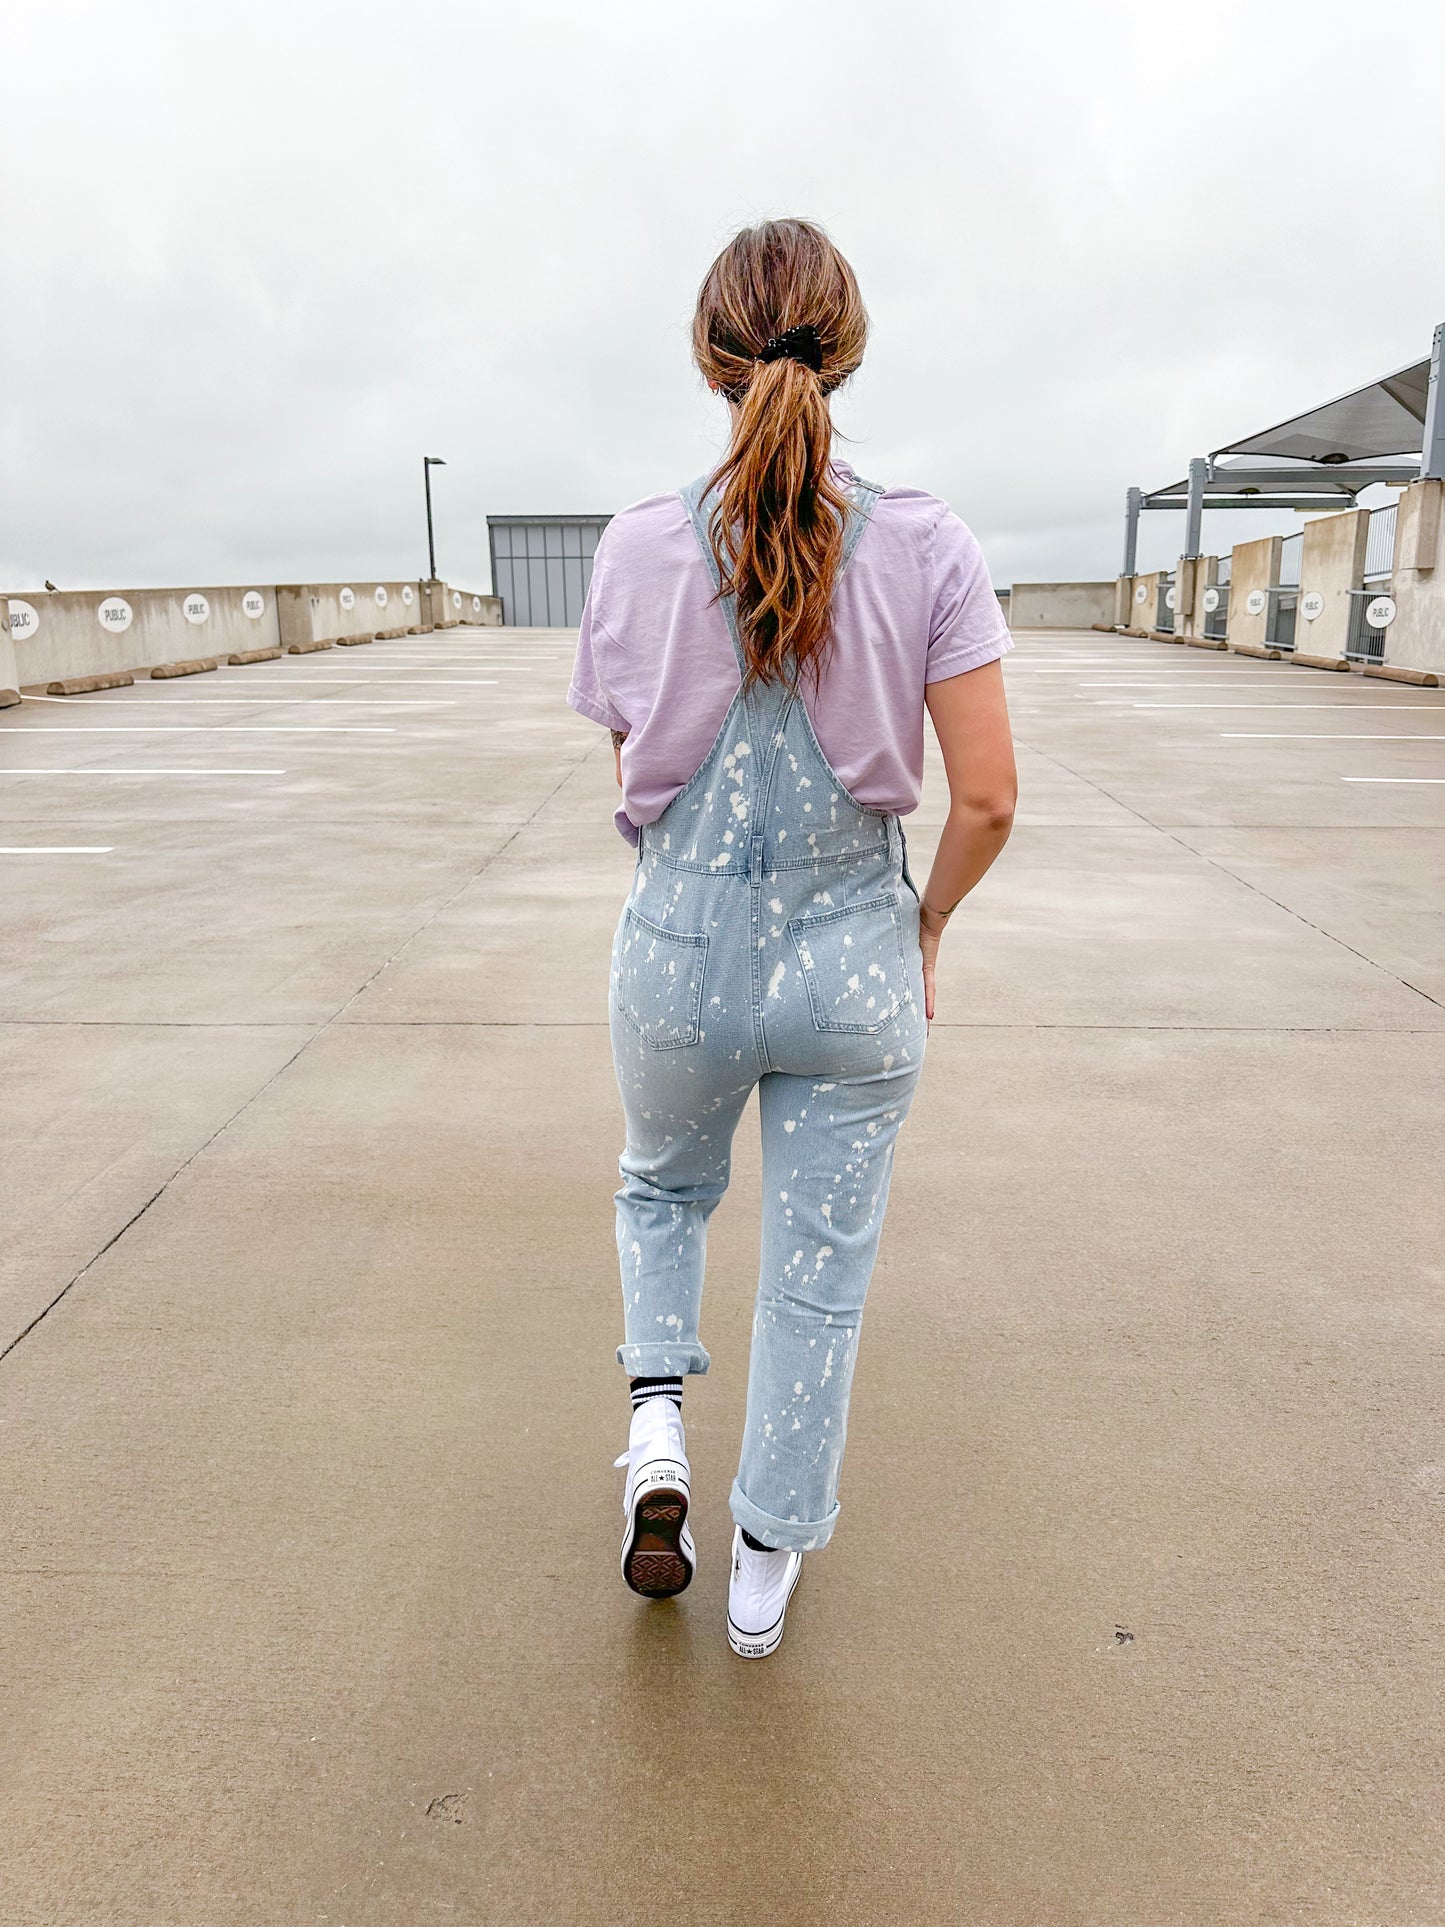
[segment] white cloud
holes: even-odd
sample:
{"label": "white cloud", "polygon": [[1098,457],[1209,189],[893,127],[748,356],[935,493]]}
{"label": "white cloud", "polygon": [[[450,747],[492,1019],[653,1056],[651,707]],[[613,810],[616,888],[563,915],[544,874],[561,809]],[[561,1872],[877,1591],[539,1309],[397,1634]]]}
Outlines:
{"label": "white cloud", "polygon": [[[837,412],[861,471],[944,493],[978,530],[997,579],[1114,573],[1126,485],[1174,480],[1190,455],[1424,353],[1444,307],[1445,128],[1436,85],[1445,38],[1440,8],[1405,0],[1391,10],[1389,72],[1367,60],[1370,29],[1340,0],[1181,8],[1141,4],[908,5],[552,6],[256,4],[224,10],[137,0],[125,8],[20,0],[8,30],[3,577],[13,587],[416,573],[425,561],[419,458],[436,453],[439,563],[459,583],[483,581],[486,512],[611,508],[701,470],[723,428],[688,362],[687,323],[700,274],[734,225],[767,212],[820,217],[855,261],[876,326],[868,363]],[[1178,552],[1176,518],[1145,518],[1144,561]]]}

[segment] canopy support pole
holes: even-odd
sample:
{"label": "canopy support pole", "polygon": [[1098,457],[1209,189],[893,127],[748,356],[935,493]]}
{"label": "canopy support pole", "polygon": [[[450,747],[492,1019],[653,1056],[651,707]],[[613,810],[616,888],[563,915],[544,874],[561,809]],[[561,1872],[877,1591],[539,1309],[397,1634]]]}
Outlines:
{"label": "canopy support pole", "polygon": [[1445,382],[1445,322],[1435,328],[1432,344],[1421,468],[1421,478],[1445,478],[1445,399],[1442,395],[1442,386]]}
{"label": "canopy support pole", "polygon": [[1142,505],[1142,490],[1136,486],[1127,491],[1126,504],[1125,542],[1122,575],[1132,578],[1136,570],[1139,517]]}
{"label": "canopy support pole", "polygon": [[1186,559],[1197,559],[1201,553],[1202,525],[1205,481],[1209,465],[1206,458],[1191,458],[1188,471],[1188,485],[1186,509],[1186,530],[1184,554]]}

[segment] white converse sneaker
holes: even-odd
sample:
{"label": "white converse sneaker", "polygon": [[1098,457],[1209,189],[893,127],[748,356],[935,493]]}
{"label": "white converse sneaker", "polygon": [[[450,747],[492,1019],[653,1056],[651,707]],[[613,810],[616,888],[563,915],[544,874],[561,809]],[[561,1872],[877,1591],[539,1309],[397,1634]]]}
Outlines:
{"label": "white converse sneaker", "polygon": [[628,1450],[615,1461],[617,1467],[628,1466],[623,1508],[627,1523],[622,1544],[621,1567],[625,1583],[634,1591],[648,1598],[669,1598],[684,1591],[697,1568],[694,1543],[686,1522],[690,1499],[690,1477],[681,1412],[673,1398],[659,1396],[646,1400],[633,1410]]}
{"label": "white converse sneaker", "polygon": [[771,1654],[781,1642],[787,1605],[801,1573],[802,1553],[786,1550],[755,1550],[744,1543],[741,1527],[735,1526],[728,1600],[728,1639],[733,1651],[743,1658],[759,1658]]}

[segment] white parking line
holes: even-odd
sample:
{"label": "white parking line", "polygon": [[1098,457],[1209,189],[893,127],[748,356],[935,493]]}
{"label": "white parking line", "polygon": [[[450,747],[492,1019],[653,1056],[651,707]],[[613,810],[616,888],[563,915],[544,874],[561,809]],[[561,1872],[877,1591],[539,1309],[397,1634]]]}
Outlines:
{"label": "white parking line", "polygon": [[[314,696],[126,696],[120,699],[129,710],[148,705],[157,709],[174,703],[239,703],[248,709],[273,709],[279,703],[314,703]],[[380,709],[456,709],[457,701],[449,696],[423,696],[413,703],[384,695],[376,706]],[[21,703],[60,703],[63,709],[77,709],[86,703],[101,705],[117,700],[111,696],[21,696]],[[368,701],[367,696],[336,696],[335,701],[355,706]]]}
{"label": "white parking line", "polygon": [[[1249,678],[1242,676],[1192,679],[1180,676],[1161,679],[1098,679],[1080,683],[1083,688],[1106,687],[1130,687],[1143,689],[1166,688],[1233,688],[1248,685]],[[1289,686],[1299,687],[1298,679]]]}
{"label": "white parking line", "polygon": [[[352,677],[306,678],[309,686],[361,686],[390,687],[445,686],[470,688],[495,686],[496,678],[467,678],[403,680],[392,678]],[[271,678],[272,682],[282,681],[293,682],[291,678]]]}
{"label": "white parking line", "polygon": [[1354,732],[1238,732],[1222,731],[1217,734],[1225,738],[1260,740],[1352,740],[1409,742],[1416,741],[1426,742],[1445,741],[1445,733],[1409,732],[1358,733]]}
{"label": "white parking line", "polygon": [[19,776],[165,776],[224,776],[279,776],[288,773],[283,769],[261,768],[164,768],[144,767],[131,769],[88,766],[69,768],[27,767],[0,769],[0,777]]}
{"label": "white parking line", "polygon": [[520,675],[527,674],[533,666],[506,662],[481,664],[439,662],[411,664],[400,662],[389,662],[382,660],[374,665],[379,668],[418,672],[425,670],[430,672],[445,671],[454,674],[460,670],[468,671],[485,669],[492,673],[490,679],[494,681],[507,674]]}
{"label": "white parking line", "polygon": [[5,732],[10,736],[395,736],[397,730],[387,723],[187,723],[180,725],[165,723],[31,723]]}
{"label": "white parking line", "polygon": [[1425,784],[1430,785],[1445,784],[1445,777],[1434,778],[1379,776],[1343,776],[1340,780],[1350,783],[1397,784]]}
{"label": "white parking line", "polygon": [[1424,703],[1414,704],[1363,702],[1313,703],[1309,702],[1249,703],[1227,703],[1209,702],[1197,704],[1135,703],[1092,698],[1102,706],[1125,706],[1143,710],[1218,710],[1223,709],[1308,710],[1331,709],[1402,710],[1428,714],[1436,713],[1434,706]]}
{"label": "white parking line", "polygon": [[431,663],[456,664],[476,663],[481,664],[503,663],[522,666],[559,664],[572,660],[572,653],[534,655],[529,653],[492,651],[482,652],[472,651],[453,654],[438,654],[416,655],[381,652],[369,653],[363,660],[368,663],[414,663],[420,665]]}
{"label": "white parking line", "polygon": [[96,854],[111,853],[115,846],[0,846],[0,855],[12,855],[33,854],[46,855],[69,854]]}

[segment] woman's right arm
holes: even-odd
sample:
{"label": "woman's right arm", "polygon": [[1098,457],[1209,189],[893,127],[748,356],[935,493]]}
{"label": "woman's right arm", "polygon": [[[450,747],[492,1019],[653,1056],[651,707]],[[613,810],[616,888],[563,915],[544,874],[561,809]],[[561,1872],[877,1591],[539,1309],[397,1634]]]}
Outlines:
{"label": "woman's right arm", "polygon": [[934,1016],[936,959],[943,932],[954,909],[988,870],[1010,835],[1017,794],[1017,779],[1001,661],[996,660],[971,670],[926,684],[925,700],[941,749],[950,790],[950,805],[920,909],[920,944],[923,956],[926,1018],[931,1022]]}

